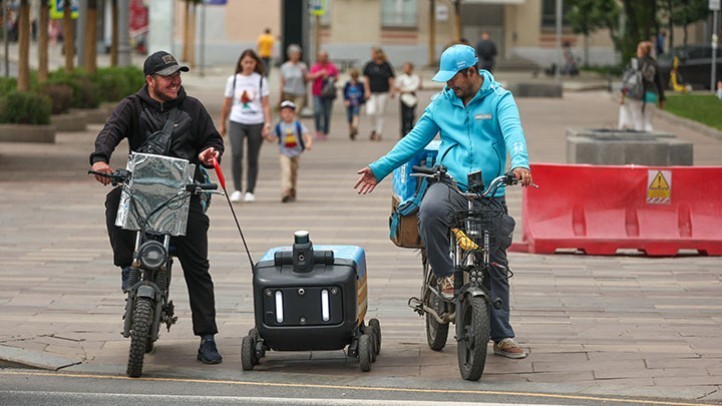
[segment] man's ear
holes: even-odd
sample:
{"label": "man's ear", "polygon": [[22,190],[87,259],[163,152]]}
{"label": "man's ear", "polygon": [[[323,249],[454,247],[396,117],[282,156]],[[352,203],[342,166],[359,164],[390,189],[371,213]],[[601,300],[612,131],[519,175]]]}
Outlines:
{"label": "man's ear", "polygon": [[472,67],[469,68],[468,71],[469,72],[472,77],[475,71],[478,73],[478,72],[477,68],[472,66]]}

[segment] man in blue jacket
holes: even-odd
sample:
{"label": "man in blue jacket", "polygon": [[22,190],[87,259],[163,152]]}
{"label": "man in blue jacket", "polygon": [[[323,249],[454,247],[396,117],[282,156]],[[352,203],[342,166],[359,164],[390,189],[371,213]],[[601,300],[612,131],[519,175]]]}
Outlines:
{"label": "man in blue jacket", "polygon": [[[511,159],[511,169],[525,187],[532,183],[525,138],[516,104],[511,93],[500,86],[488,71],[479,70],[474,49],[466,45],[455,45],[446,49],[441,56],[440,69],[432,80],[446,83],[444,90],[435,96],[409,134],[397,143],[395,147],[384,156],[359,171],[360,176],[354,187],[363,195],[372,192],[378,183],[395,169],[407,162],[439,134],[441,139],[437,163],[445,166],[461,190],[467,190],[467,174],[481,169],[485,185],[505,172],[508,152]],[[443,296],[450,300],[453,296],[453,265],[449,253],[448,231],[453,221],[453,213],[466,207],[466,200],[456,194],[450,193],[449,186],[441,182],[430,184],[419,210],[419,222],[420,236],[425,245],[430,266],[439,281]],[[510,358],[523,358],[527,356],[526,351],[514,341],[514,332],[509,322],[509,286],[507,277],[508,263],[505,247],[500,247],[491,257],[492,267],[491,290],[492,300],[500,299],[503,304],[501,308],[491,307],[491,337],[494,341],[494,353]],[[499,189],[492,202],[495,207],[507,212],[503,188]],[[497,230],[499,234],[512,232],[513,225],[505,230]]]}

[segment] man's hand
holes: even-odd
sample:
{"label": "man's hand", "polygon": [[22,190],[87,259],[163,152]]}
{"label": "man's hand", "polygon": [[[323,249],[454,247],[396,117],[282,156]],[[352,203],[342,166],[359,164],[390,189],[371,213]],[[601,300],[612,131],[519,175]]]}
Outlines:
{"label": "man's hand", "polygon": [[219,157],[220,153],[211,146],[200,153],[198,156],[199,161],[206,166],[213,166],[213,161]]}
{"label": "man's hand", "polygon": [[[107,162],[98,161],[92,165],[91,170],[107,174],[112,174],[113,170]],[[99,175],[94,175],[96,180],[104,185],[110,184],[112,180],[109,178],[103,177]]]}
{"label": "man's hand", "polygon": [[513,174],[517,177],[516,178],[520,180],[522,184],[522,186],[530,186],[532,183],[532,176],[530,170],[525,168],[519,167],[512,169]]}
{"label": "man's hand", "polygon": [[356,172],[361,175],[354,185],[354,189],[358,189],[358,194],[367,194],[372,192],[378,183],[378,181],[370,168],[368,166]]}

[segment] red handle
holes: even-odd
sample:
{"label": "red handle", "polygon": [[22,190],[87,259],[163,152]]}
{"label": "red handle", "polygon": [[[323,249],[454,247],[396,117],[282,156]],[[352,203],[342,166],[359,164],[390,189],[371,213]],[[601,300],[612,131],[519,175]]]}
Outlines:
{"label": "red handle", "polygon": [[225,179],[218,161],[214,156],[213,161],[213,166],[216,173],[217,178],[223,189],[225,191],[226,188]]}

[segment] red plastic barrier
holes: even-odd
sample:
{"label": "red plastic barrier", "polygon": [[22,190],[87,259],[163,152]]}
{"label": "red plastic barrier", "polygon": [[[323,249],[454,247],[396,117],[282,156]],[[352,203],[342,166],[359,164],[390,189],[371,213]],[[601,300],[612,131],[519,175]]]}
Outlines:
{"label": "red plastic barrier", "polygon": [[722,255],[722,167],[665,167],[566,165],[534,164],[531,168],[535,184],[540,185],[539,189],[525,188],[523,193],[522,220],[523,242],[511,247],[511,251],[548,254],[560,249],[577,249],[591,255],[615,255],[619,249],[637,249],[651,256],[674,256],[682,249],[692,249],[704,254],[717,256]]}

